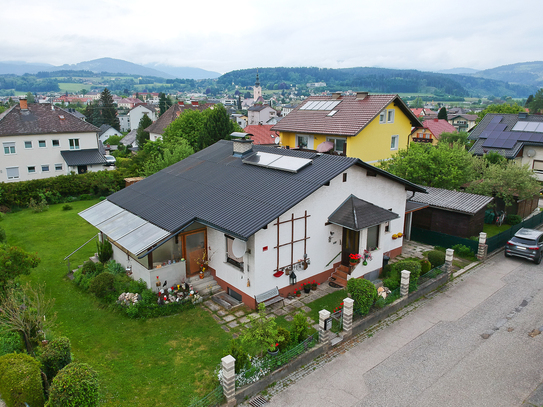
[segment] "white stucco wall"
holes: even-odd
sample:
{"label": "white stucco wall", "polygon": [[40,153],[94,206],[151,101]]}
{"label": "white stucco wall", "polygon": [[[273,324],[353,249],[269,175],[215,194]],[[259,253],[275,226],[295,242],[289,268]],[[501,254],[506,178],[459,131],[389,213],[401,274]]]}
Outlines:
{"label": "white stucco wall", "polygon": [[[96,132],[88,132],[86,133],[70,133],[6,136],[0,138],[0,182],[14,182],[46,178],[61,175],[68,175],[70,171],[61,155],[61,151],[70,149],[69,142],[70,139],[79,139],[79,149],[94,149],[98,148],[98,137]],[[4,142],[15,142],[15,146],[16,150],[15,154],[5,154],[3,146]],[[6,168],[18,167],[19,171],[19,179],[8,179]],[[105,169],[102,165],[97,165],[90,171],[95,171]],[[33,174],[28,172],[28,166],[34,166],[36,171]],[[32,148],[25,148],[25,142],[32,142]],[[62,164],[62,170],[55,170],[55,164]],[[49,171],[43,171],[41,167],[45,165],[49,165]],[[39,147],[39,141],[45,141],[45,147]],[[53,146],[53,140],[58,140],[59,146]],[[75,171],[77,174],[77,167]]]}
{"label": "white stucco wall", "polygon": [[[519,164],[523,165],[527,165],[531,168],[534,168],[534,160],[538,162],[541,161],[542,163],[538,163],[539,165],[543,165],[543,151],[543,147],[533,146],[525,146],[523,149],[523,156],[514,160]],[[539,181],[543,181],[543,171],[534,171],[534,175]],[[528,156],[529,149],[535,151],[535,155],[531,157]]]}
{"label": "white stucco wall", "polygon": [[[358,167],[352,167],[347,170],[347,182],[343,182],[342,173],[331,181],[329,186],[324,186],[279,217],[281,221],[290,220],[293,213],[295,218],[304,216],[306,209],[309,216],[307,224],[307,255],[311,262],[306,270],[295,270],[299,287],[302,282],[313,280],[314,276],[329,269],[342,258],[338,255],[341,251],[342,227],[335,225],[325,225],[330,215],[352,194],[385,209],[391,209],[401,217],[390,222],[390,233],[384,233],[384,227],[380,227],[379,249],[372,253],[373,260],[369,261],[367,267],[361,264],[356,267],[350,278],[358,277],[382,267],[383,254],[402,246],[402,239],[392,240],[392,234],[403,231],[403,222],[405,210],[405,190],[403,185],[380,176],[374,177],[366,177],[366,170]],[[289,286],[289,277],[284,274],[276,279],[273,275],[277,266],[277,228],[276,219],[249,239],[247,246],[251,253],[244,256],[244,272],[226,262],[226,246],[224,233],[208,228],[208,245],[216,252],[210,265],[217,271],[217,276],[233,286],[238,290],[250,296],[262,293],[276,286],[280,289]],[[280,244],[291,242],[291,223],[280,224]],[[280,268],[289,265],[291,261],[290,245],[280,249]],[[295,220],[294,233],[294,240],[303,239],[305,225],[304,220]],[[293,262],[303,258],[305,244],[301,241],[294,244]],[[366,229],[360,232],[360,253],[362,253],[367,241]],[[249,278],[251,287],[246,287]]]}

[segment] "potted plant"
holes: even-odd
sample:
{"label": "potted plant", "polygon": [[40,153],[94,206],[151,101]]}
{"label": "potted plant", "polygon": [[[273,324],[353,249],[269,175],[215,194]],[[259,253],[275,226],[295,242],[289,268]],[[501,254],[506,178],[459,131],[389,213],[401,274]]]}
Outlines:
{"label": "potted plant", "polygon": [[199,274],[199,278],[202,279],[204,278],[205,274],[204,274],[208,265],[209,261],[208,257],[207,259],[207,254],[205,249],[204,249],[201,257],[197,259],[197,263],[200,269]]}
{"label": "potted plant", "polygon": [[315,280],[314,279],[311,285],[311,288],[314,292],[317,288],[317,284]]}
{"label": "potted plant", "polygon": [[272,344],[268,350],[268,354],[273,355],[277,355],[279,351],[279,343],[276,342],[275,344]]}
{"label": "potted plant", "polygon": [[308,282],[308,284],[302,283],[302,285],[303,289],[306,294],[310,292],[311,290],[311,286],[310,286]]}
{"label": "potted plant", "polygon": [[349,254],[349,261],[351,266],[353,266],[359,263],[362,256],[358,253],[353,253]]}
{"label": "potted plant", "polygon": [[301,297],[301,292],[296,289],[294,291],[296,297]]}

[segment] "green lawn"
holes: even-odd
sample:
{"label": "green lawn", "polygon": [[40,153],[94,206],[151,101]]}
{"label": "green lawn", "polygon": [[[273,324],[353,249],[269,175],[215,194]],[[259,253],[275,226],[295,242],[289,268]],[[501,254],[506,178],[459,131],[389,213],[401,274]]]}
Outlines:
{"label": "green lawn", "polygon": [[[142,321],[129,319],[124,316],[104,308],[88,294],[82,292],[66,278],[67,268],[63,258],[87,241],[98,231],[76,214],[98,201],[72,202],[73,210],[63,212],[61,204],[51,206],[48,212],[36,214],[26,210],[6,215],[1,225],[6,231],[9,245],[18,245],[29,251],[37,252],[42,261],[27,279],[32,282],[46,282],[48,291],[56,300],[57,326],[53,334],[57,336],[64,335],[70,338],[75,359],[89,364],[97,370],[100,376],[103,406],[187,406],[193,397],[204,395],[218,384],[214,376],[214,370],[224,355],[231,337],[221,329],[208,313],[198,307],[178,315]],[[72,268],[88,259],[96,250],[95,244],[90,243],[71,258]]]}
{"label": "green lawn", "polygon": [[495,224],[487,224],[485,223],[483,228],[483,232],[487,233],[487,238],[489,238],[501,233],[510,228],[511,228],[511,226],[507,224],[503,224],[499,226]]}
{"label": "green lawn", "polygon": [[66,91],[70,93],[82,91],[80,90],[84,89],[90,89],[90,85],[87,85],[79,83],[68,83],[60,82],[59,84],[60,92],[64,93]]}

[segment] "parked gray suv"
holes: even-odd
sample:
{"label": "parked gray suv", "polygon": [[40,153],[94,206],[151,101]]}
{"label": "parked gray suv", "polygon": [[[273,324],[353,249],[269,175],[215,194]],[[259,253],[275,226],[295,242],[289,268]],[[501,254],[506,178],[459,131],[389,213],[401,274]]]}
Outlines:
{"label": "parked gray suv", "polygon": [[507,243],[505,247],[505,256],[508,257],[513,256],[522,257],[533,261],[537,264],[540,264],[543,258],[543,231],[535,230],[526,228],[522,228],[515,233],[515,234]]}

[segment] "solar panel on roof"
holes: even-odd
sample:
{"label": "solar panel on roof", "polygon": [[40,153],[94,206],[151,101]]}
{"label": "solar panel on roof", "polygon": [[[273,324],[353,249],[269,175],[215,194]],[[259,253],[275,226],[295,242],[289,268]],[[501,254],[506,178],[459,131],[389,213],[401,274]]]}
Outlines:
{"label": "solar panel on roof", "polygon": [[323,110],[321,109],[327,102],[325,101],[321,101],[317,103],[313,106],[312,110]]}
{"label": "solar panel on roof", "polygon": [[503,117],[501,116],[494,116],[491,120],[490,124],[491,123],[500,123]]}
{"label": "solar panel on roof", "polygon": [[275,169],[290,172],[296,172],[312,162],[312,160],[310,159],[288,156],[263,152],[258,152],[246,159],[242,160],[243,163],[262,167]]}
{"label": "solar panel on roof", "polygon": [[509,139],[507,140],[506,140],[504,144],[504,148],[508,149],[512,149],[515,146],[516,142],[515,140]]}
{"label": "solar panel on roof", "polygon": [[537,129],[536,127],[535,132],[542,133],[543,133],[543,123],[539,123]]}
{"label": "solar panel on roof", "polygon": [[514,126],[512,129],[514,131],[523,131],[527,125],[528,123],[529,122],[518,121]]}
{"label": "solar panel on roof", "polygon": [[536,131],[534,130],[538,127],[539,123],[535,122],[528,122],[526,126],[524,130],[524,131],[531,132]]}

